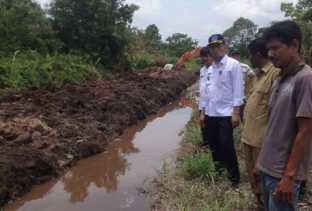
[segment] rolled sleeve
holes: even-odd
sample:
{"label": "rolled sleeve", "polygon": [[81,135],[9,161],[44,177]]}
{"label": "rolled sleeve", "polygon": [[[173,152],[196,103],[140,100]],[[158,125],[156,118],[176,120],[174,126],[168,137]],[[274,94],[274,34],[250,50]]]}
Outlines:
{"label": "rolled sleeve", "polygon": [[244,93],[244,88],[243,71],[240,66],[238,63],[236,66],[235,64],[232,70],[232,77],[233,93],[233,106],[236,107],[243,105],[244,99],[245,98]]}

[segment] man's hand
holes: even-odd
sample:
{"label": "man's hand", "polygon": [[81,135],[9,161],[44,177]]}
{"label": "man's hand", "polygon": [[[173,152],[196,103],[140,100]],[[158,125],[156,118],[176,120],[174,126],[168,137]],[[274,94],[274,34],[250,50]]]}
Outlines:
{"label": "man's hand", "polygon": [[241,122],[240,114],[238,112],[234,112],[232,115],[232,122],[233,128],[235,128],[239,126]]}
{"label": "man's hand", "polygon": [[294,179],[293,179],[289,177],[283,177],[279,184],[278,185],[274,193],[275,196],[280,200],[286,202],[291,203],[293,199],[295,183]]}
{"label": "man's hand", "polygon": [[256,167],[255,167],[252,172],[252,179],[251,184],[254,189],[261,181],[260,174],[260,170]]}
{"label": "man's hand", "polygon": [[201,113],[200,111],[199,121],[200,127],[203,128],[204,128],[205,115],[203,111]]}

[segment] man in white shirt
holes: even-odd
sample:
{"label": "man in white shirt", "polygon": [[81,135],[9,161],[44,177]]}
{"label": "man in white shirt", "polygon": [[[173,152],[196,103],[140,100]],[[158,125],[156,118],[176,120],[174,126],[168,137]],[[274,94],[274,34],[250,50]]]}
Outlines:
{"label": "man in white shirt", "polygon": [[241,62],[241,55],[238,49],[234,48],[232,48],[229,53],[229,56],[238,61],[239,61],[243,71],[244,75],[244,77],[245,81],[247,77],[251,77],[255,76],[255,75],[254,71],[250,68],[250,66],[246,64]]}
{"label": "man in white shirt", "polygon": [[212,154],[215,165],[217,169],[226,168],[229,174],[229,178],[234,186],[238,185],[240,180],[240,176],[236,154],[234,146],[233,133],[233,128],[237,127],[241,122],[240,115],[240,108],[243,103],[244,97],[244,88],[243,73],[241,69],[240,63],[236,60],[227,56],[225,42],[223,36],[219,34],[214,34],[209,39],[209,51],[215,62],[208,68],[205,89],[205,99],[203,103],[205,110],[205,132]]}
{"label": "man in white shirt", "polygon": [[208,74],[208,69],[211,65],[213,63],[213,59],[211,55],[210,56],[209,47],[207,46],[202,48],[201,47],[200,55],[203,66],[200,70],[199,90],[199,115],[200,125],[202,133],[203,141],[203,146],[207,146],[209,145],[207,137],[205,134],[205,102],[206,98],[205,93],[205,88],[208,77],[207,72]]}
{"label": "man in white shirt", "polygon": [[252,83],[255,76],[255,72],[251,69],[249,65],[246,64],[241,62],[241,55],[238,49],[236,48],[232,48],[229,53],[229,56],[236,60],[240,62],[241,68],[243,72],[244,89],[245,99],[244,98],[244,103],[241,108],[241,114],[240,116],[243,121],[244,116],[244,112],[245,104],[250,93],[250,91],[252,87]]}

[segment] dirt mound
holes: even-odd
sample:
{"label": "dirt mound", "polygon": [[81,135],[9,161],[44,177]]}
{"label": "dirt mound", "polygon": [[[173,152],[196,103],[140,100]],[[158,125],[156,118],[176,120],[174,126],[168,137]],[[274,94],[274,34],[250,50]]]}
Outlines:
{"label": "dirt mound", "polygon": [[35,184],[41,182],[46,181],[52,177],[52,176],[56,176],[56,165],[53,159],[50,158],[44,153],[26,146],[20,147],[0,147],[0,185],[0,204],[6,203],[9,199],[17,197],[26,192],[30,190],[31,184]]}
{"label": "dirt mound", "polygon": [[115,79],[107,81],[91,81],[79,86],[71,85],[57,91],[37,90],[28,91],[22,94],[0,97],[0,150],[0,205],[30,190],[32,185],[45,180],[50,177],[62,172],[67,167],[74,164],[79,159],[103,151],[108,143],[113,140],[128,127],[135,124],[149,115],[154,114],[163,106],[179,98],[184,90],[197,79],[192,73],[172,71],[166,72],[159,69],[136,73],[126,73]]}

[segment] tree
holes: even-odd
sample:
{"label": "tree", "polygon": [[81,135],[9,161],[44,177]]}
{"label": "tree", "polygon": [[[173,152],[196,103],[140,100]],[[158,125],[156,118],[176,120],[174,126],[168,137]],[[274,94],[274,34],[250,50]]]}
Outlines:
{"label": "tree", "polygon": [[8,53],[13,52],[19,50],[36,50],[40,52],[49,52],[57,50],[62,44],[59,40],[55,39],[55,34],[47,17],[43,10],[41,9],[40,5],[30,0],[0,0],[0,51]]}
{"label": "tree", "polygon": [[148,49],[154,52],[158,52],[160,50],[161,46],[161,35],[160,35],[158,27],[154,24],[147,26],[146,30],[145,28],[144,38],[147,44]]}
{"label": "tree", "polygon": [[139,8],[135,5],[131,4],[125,4],[125,0],[54,0],[51,4],[51,8],[49,11],[50,16],[52,17],[54,29],[58,32],[58,36],[65,43],[63,50],[65,52],[71,52],[76,51],[86,53],[90,55],[95,60],[99,59],[102,64],[108,67],[112,67],[113,65],[123,63],[126,58],[126,54],[129,41],[127,36],[134,12]]}
{"label": "tree", "polygon": [[198,42],[194,40],[190,37],[188,37],[188,35],[180,33],[176,33],[166,39],[167,43],[167,47],[168,51],[171,56],[179,57],[183,55],[183,53],[184,53],[193,49],[197,47],[198,43]]}
{"label": "tree", "polygon": [[257,29],[257,25],[252,22],[251,20],[241,17],[235,21],[231,27],[224,31],[223,35],[231,40],[235,39],[237,36],[242,37],[240,36],[244,36],[247,38],[251,37],[255,34]]}
{"label": "tree", "polygon": [[292,3],[282,3],[281,5],[281,9],[285,14],[286,17],[290,17],[291,18],[295,21],[297,22],[301,29],[303,34],[303,53],[306,59],[309,64],[312,64],[312,58],[311,60],[312,54],[312,4],[311,0],[299,0],[297,4],[295,5]]}
{"label": "tree", "polygon": [[230,46],[234,47],[239,50],[242,56],[247,56],[248,53],[247,46],[250,41],[255,38],[257,30],[257,25],[252,22],[251,20],[241,17],[235,21],[231,27],[224,31],[223,35],[224,35]]}

